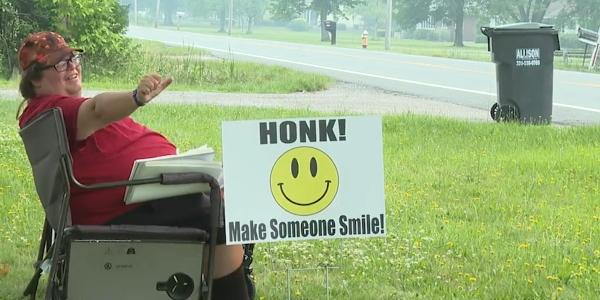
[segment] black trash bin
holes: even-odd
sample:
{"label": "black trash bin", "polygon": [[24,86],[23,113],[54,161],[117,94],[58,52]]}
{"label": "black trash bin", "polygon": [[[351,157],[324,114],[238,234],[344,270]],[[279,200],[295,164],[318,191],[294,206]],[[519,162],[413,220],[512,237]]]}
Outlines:
{"label": "black trash bin", "polygon": [[498,121],[509,120],[519,121],[523,123],[542,124],[550,123],[552,115],[553,71],[554,52],[560,48],[557,30],[551,25],[536,23],[518,23],[495,27],[481,27],[482,33],[488,37],[488,50],[492,55],[492,59],[496,64],[497,93],[498,99],[491,109],[491,115],[493,119]]}
{"label": "black trash bin", "polygon": [[331,39],[331,45],[335,45],[336,43],[336,31],[337,23],[334,21],[329,20],[325,20],[324,22],[323,20],[323,28],[330,33]]}

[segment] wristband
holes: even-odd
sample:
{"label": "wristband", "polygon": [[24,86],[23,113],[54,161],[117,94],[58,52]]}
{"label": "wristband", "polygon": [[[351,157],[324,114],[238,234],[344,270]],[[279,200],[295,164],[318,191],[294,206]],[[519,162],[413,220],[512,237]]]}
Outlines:
{"label": "wristband", "polygon": [[142,101],[139,100],[137,96],[138,90],[136,89],[135,88],[132,92],[132,96],[133,100],[137,106],[144,106],[146,103]]}

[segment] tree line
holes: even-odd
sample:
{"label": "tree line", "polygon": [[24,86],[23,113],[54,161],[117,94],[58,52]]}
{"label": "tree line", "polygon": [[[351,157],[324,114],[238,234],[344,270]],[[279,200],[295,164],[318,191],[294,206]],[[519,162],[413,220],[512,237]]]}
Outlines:
{"label": "tree line", "polygon": [[[593,29],[600,27],[600,2],[596,0],[433,0],[393,0],[393,22],[395,30],[412,30],[417,24],[432,18],[455,28],[455,46],[462,46],[462,32],[465,15],[476,17],[481,24],[488,24],[492,18],[499,24],[522,22],[543,22],[550,8],[557,7],[560,12],[552,21],[558,28],[580,26]],[[251,34],[254,24],[266,14],[277,20],[288,21],[301,17],[308,11],[315,12],[321,22],[327,19],[337,20],[361,17],[367,28],[384,27],[386,15],[386,0],[231,0],[160,0],[165,24],[172,25],[172,17],[175,11],[185,11],[196,17],[212,17],[219,20],[219,31],[225,31],[229,14],[230,1],[233,2],[234,15],[244,20],[246,31]],[[139,6],[143,9],[155,10],[157,0],[137,0]],[[327,33],[322,30],[322,41],[327,39]],[[130,3],[134,0],[125,0]]]}
{"label": "tree line", "polygon": [[[360,17],[367,28],[384,28],[386,13],[386,0],[161,0],[0,0],[0,76],[7,78],[13,74],[16,64],[16,52],[20,42],[28,33],[39,30],[54,30],[62,33],[76,46],[86,49],[86,59],[91,60],[104,72],[110,73],[114,64],[127,59],[135,54],[135,50],[123,36],[128,24],[127,16],[135,1],[139,11],[148,11],[156,14],[157,3],[163,24],[174,25],[177,11],[184,11],[192,17],[218,19],[218,30],[225,31],[228,23],[230,2],[233,2],[233,13],[237,20],[242,20],[247,33],[252,33],[253,26],[267,15],[276,20],[287,21],[301,18],[309,11],[317,15],[319,21],[347,19]],[[595,0],[393,0],[393,17],[394,30],[410,30],[431,17],[455,29],[454,46],[463,46],[462,32],[465,15],[476,17],[481,24],[488,24],[492,18],[498,24],[518,22],[544,22],[549,8],[558,6],[560,12],[553,21],[559,28],[579,26],[595,30],[600,27],[600,3]],[[328,34],[322,29],[321,40],[328,40]]]}
{"label": "tree line", "polygon": [[74,46],[85,49],[86,59],[91,61],[96,67],[98,71],[108,73],[113,72],[115,66],[134,55],[135,50],[127,39],[123,36],[128,26],[127,10],[116,0],[112,1],[90,0],[0,0],[0,76],[7,79],[15,72],[17,64],[16,54],[21,42],[29,33],[48,30],[59,32]]}

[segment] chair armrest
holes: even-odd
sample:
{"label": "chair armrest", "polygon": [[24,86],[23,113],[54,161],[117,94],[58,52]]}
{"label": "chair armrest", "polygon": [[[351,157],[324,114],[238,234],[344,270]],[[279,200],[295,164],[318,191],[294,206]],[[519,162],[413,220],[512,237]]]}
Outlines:
{"label": "chair armrest", "polygon": [[204,230],[193,228],[164,226],[142,225],[75,225],[65,229],[65,238],[69,240],[101,239],[122,240],[142,240],[195,241],[206,242],[208,239],[208,233]]}

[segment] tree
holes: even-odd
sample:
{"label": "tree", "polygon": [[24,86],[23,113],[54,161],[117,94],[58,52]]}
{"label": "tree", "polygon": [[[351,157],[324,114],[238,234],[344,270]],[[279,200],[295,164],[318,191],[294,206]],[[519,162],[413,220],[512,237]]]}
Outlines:
{"label": "tree", "polygon": [[239,6],[240,10],[245,17],[247,22],[246,33],[251,35],[252,31],[252,26],[256,20],[261,18],[264,14],[266,7],[266,0],[240,0]]}
{"label": "tree", "polygon": [[[487,11],[487,17],[496,19],[501,22],[511,23],[514,22],[542,22],[546,14],[547,9],[552,2],[560,1],[562,0],[505,0],[501,1],[493,0],[479,0],[479,4],[483,11]],[[589,0],[593,2],[595,0]]]}
{"label": "tree", "polygon": [[164,21],[164,25],[169,26],[174,26],[173,17],[178,9],[182,6],[181,0],[169,0],[167,1],[161,1],[160,5],[165,17]]}
{"label": "tree", "polygon": [[[318,13],[322,24],[327,18],[329,14],[333,14],[335,18],[340,17],[348,19],[344,13],[344,9],[350,9],[365,2],[362,0],[311,0],[310,4],[306,4],[306,1],[302,0],[273,0],[271,8],[271,11],[276,18],[284,20],[291,20],[299,16],[307,10],[312,10]],[[321,27],[321,41],[329,41],[329,36],[322,25]]]}
{"label": "tree", "polygon": [[565,9],[563,13],[566,15],[572,16],[578,24],[582,27],[596,31],[600,28],[600,5],[597,0],[569,0],[568,5]]}
{"label": "tree", "polygon": [[475,0],[433,0],[431,8],[433,14],[441,19],[446,19],[451,21],[454,25],[454,46],[459,47],[464,47],[463,38],[463,32],[465,11],[476,5],[475,4]]}
{"label": "tree", "polygon": [[418,1],[408,0],[399,0],[395,7],[395,16],[401,28],[413,29],[419,23],[432,16],[437,20],[441,20],[444,22],[454,24],[454,46],[459,47],[464,47],[463,36],[464,17],[466,12],[476,12],[477,0],[422,0]]}
{"label": "tree", "polygon": [[207,17],[214,13],[213,5],[215,1],[207,0],[184,0],[184,7],[186,12],[195,17]]}
{"label": "tree", "polygon": [[101,73],[112,73],[116,65],[128,60],[135,52],[129,41],[123,35],[127,28],[127,13],[126,8],[122,7],[117,0],[106,0],[102,1],[90,0],[35,0],[38,7],[51,17],[49,26],[44,29],[59,32],[68,39],[75,46],[85,49],[86,56],[96,70]]}
{"label": "tree", "polygon": [[185,0],[184,3],[185,10],[190,12],[192,16],[199,17],[205,17],[216,16],[219,20],[219,32],[225,32],[225,28],[227,23],[229,7],[229,0]]}
{"label": "tree", "polygon": [[417,24],[425,20],[429,17],[431,4],[432,1],[428,0],[424,1],[404,0],[394,0],[394,13],[393,17],[396,23],[400,28],[407,29],[414,29]]}
{"label": "tree", "polygon": [[0,76],[7,79],[13,74],[13,70],[17,68],[17,59],[16,54],[21,41],[25,38],[26,35],[40,28],[46,28],[49,24],[49,17],[42,14],[43,10],[37,8],[33,1],[29,0],[0,0]]}
{"label": "tree", "polygon": [[357,6],[351,10],[352,14],[359,15],[361,16],[364,23],[364,28],[371,32],[376,32],[378,28],[382,28],[385,27],[386,18],[387,14],[386,11],[386,0],[378,0],[376,1],[369,1],[358,6]]}

